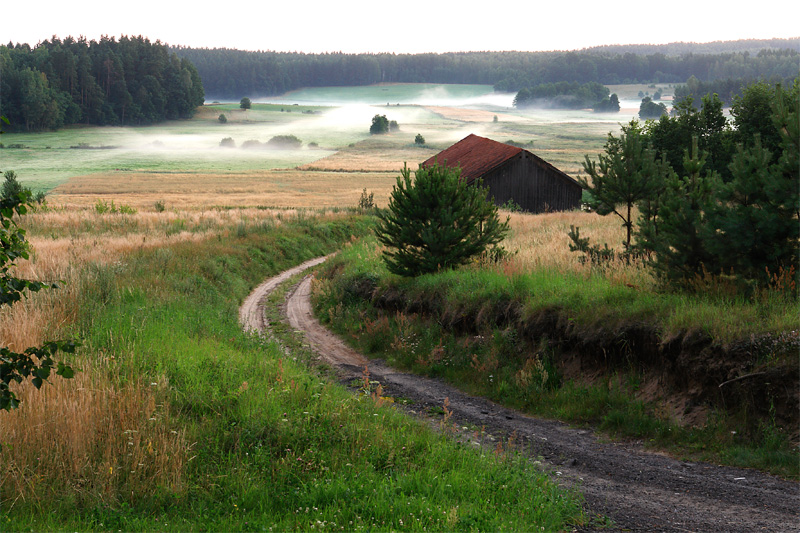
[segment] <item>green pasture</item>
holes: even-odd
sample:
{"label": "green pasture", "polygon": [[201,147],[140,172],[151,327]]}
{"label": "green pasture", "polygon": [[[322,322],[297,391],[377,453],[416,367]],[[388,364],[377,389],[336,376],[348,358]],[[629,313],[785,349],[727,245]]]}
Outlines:
{"label": "green pasture", "polygon": [[[345,158],[350,150],[356,150],[360,158],[364,157],[364,140],[370,139],[369,128],[373,116],[380,113],[399,123],[400,131],[388,136],[387,143],[374,143],[378,159],[387,155],[383,150],[405,149],[412,145],[415,135],[421,132],[430,148],[440,150],[473,132],[500,141],[533,142],[532,151],[542,151],[542,157],[570,173],[579,172],[585,154],[599,153],[609,131],[619,131],[619,125],[632,119],[626,115],[598,115],[589,111],[517,110],[492,104],[491,86],[478,85],[397,84],[365,87],[335,87],[302,89],[283,96],[309,106],[287,103],[254,103],[250,110],[241,110],[238,103],[212,104],[200,108],[193,119],[169,122],[153,126],[119,127],[75,126],[52,132],[32,133],[5,133],[0,140],[0,170],[15,170],[24,184],[36,190],[48,191],[75,176],[121,172],[154,172],[213,173],[292,168],[309,164],[338,152]],[[302,148],[295,150],[246,150],[240,148],[245,141],[254,140],[264,143],[276,135],[294,135],[303,142]],[[485,118],[459,116],[458,109],[482,109]],[[436,113],[423,106],[427,104],[456,108],[455,114]],[[220,140],[232,138],[236,148],[220,148]],[[503,118],[494,123],[488,112],[497,114]],[[225,115],[227,122],[218,121],[221,114]],[[408,161],[413,166],[420,161]]]}
{"label": "green pasture", "polygon": [[278,98],[266,98],[270,101],[280,101],[284,100],[306,104],[323,103],[356,103],[401,105],[427,103],[438,100],[461,100],[475,98],[494,92],[491,85],[451,84],[383,84],[370,86],[352,87],[335,87],[305,88],[290,92]]}

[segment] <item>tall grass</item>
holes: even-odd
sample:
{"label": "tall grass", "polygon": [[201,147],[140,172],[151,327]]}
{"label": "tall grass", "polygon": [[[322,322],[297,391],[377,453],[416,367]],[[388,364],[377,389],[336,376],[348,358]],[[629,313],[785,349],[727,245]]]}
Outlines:
{"label": "tall grass", "polygon": [[[406,279],[389,274],[381,258],[383,250],[373,237],[348,245],[323,268],[323,274],[312,287],[319,317],[364,351],[405,369],[442,378],[516,408],[577,423],[591,423],[618,435],[647,439],[677,451],[797,477],[797,450],[789,442],[796,429],[796,417],[782,430],[775,419],[755,421],[736,413],[715,413],[699,409],[689,418],[684,409],[649,401],[666,399],[657,379],[643,387],[645,364],[632,352],[631,339],[617,333],[638,328],[665,341],[693,331],[709,337],[718,347],[763,338],[763,345],[751,356],[750,365],[794,366],[800,328],[796,299],[786,294],[767,291],[754,299],[725,294],[699,295],[661,292],[643,263],[621,264],[602,267],[581,263],[570,250],[566,230],[577,222],[589,229],[599,242],[614,242],[621,229],[592,214],[513,215],[511,236],[504,244],[510,256],[498,262],[480,260],[461,269]],[[602,349],[599,359],[613,360],[611,376],[599,368],[577,371],[576,362],[563,359],[560,343],[579,343],[571,349],[594,353]]]}
{"label": "tall grass", "polygon": [[[563,492],[533,465],[507,454],[485,454],[477,446],[458,445],[369,396],[357,397],[309,370],[271,344],[243,333],[238,323],[238,302],[263,278],[369,231],[369,221],[332,216],[248,227],[247,232],[219,228],[204,238],[172,241],[163,236],[160,246],[133,247],[103,262],[89,260],[76,268],[73,314],[58,332],[80,337],[79,372],[73,381],[55,381],[38,392],[23,386],[21,409],[0,415],[0,522],[4,529],[238,530],[261,529],[403,529],[560,530],[583,520],[577,495]],[[97,233],[98,246],[107,238]]]}

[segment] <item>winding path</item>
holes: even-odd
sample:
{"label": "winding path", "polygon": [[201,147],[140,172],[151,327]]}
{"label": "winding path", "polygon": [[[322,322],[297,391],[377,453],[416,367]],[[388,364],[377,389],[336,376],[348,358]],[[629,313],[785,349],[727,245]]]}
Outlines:
{"label": "winding path", "polygon": [[[353,350],[319,323],[312,314],[309,296],[311,279],[308,275],[288,296],[286,314],[289,324],[305,335],[307,341],[323,360],[336,367],[345,382],[360,377],[367,364],[373,381],[380,381],[387,395],[411,399],[413,407],[419,412],[430,406],[442,406],[447,397],[456,424],[480,427],[496,438],[515,434],[519,448],[534,457],[543,458],[549,469],[567,484],[578,484],[585,497],[589,513],[605,515],[614,521],[615,527],[603,531],[747,532],[760,531],[779,532],[800,531],[800,485],[756,471],[681,461],[643,450],[639,444],[605,442],[589,430],[572,428],[559,422],[534,418],[498,405],[485,399],[468,395],[451,386],[436,380],[393,370],[378,360],[369,360]],[[317,258],[283,273],[257,287],[242,305],[240,319],[245,329],[265,332],[264,302],[269,293],[292,276],[323,262],[327,258]]]}

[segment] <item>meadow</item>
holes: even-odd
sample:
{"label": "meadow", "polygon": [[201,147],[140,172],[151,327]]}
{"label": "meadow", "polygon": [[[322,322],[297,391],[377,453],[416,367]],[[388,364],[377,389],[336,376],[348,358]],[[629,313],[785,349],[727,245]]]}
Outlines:
{"label": "meadow", "polygon": [[[0,530],[88,530],[397,529],[560,530],[587,523],[579,494],[560,488],[550,476],[501,446],[494,454],[477,448],[468,432],[457,441],[435,432],[368,395],[356,396],[340,387],[301,350],[288,357],[275,344],[243,334],[236,319],[239,302],[264,279],[306,259],[346,247],[351,255],[371,232],[374,221],[355,208],[365,188],[384,206],[401,167],[415,165],[470,133],[533,144],[531,150],[574,176],[585,155],[599,153],[608,133],[633,116],[535,110],[520,112],[484,98],[488,87],[456,88],[381,86],[359,90],[309,89],[282,102],[258,103],[245,112],[235,103],[208,104],[191,120],[137,128],[80,127],[39,134],[3,134],[0,170],[15,169],[23,184],[49,193],[47,203],[22,219],[33,248],[31,259],[16,266],[22,277],[62,281],[60,290],[41,292],[0,313],[0,345],[21,349],[54,337],[79,339],[74,380],[54,379],[41,390],[21,386],[22,408],[0,416]],[[522,272],[568,272],[580,281],[595,276],[568,249],[567,229],[576,223],[588,237],[614,245],[623,239],[617,221],[588,213],[528,215],[510,213],[512,230],[505,245],[514,256],[491,271],[523,289]],[[635,266],[607,274],[614,287],[654,287],[648,272]],[[295,135],[304,142],[300,150],[242,150],[246,140],[265,142],[275,135]],[[400,132],[374,138],[367,133],[372,115],[380,113],[400,123]],[[775,312],[780,328],[797,328],[796,315]],[[236,148],[219,147],[225,137],[233,138]],[[727,318],[735,327],[747,327],[745,319]],[[418,132],[427,140],[423,147],[413,143]],[[448,97],[459,90],[464,107]],[[374,247],[362,253],[377,258]]]}
{"label": "meadow", "polygon": [[[376,139],[367,134],[370,117],[384,108],[328,108],[258,104],[246,112],[231,104],[208,105],[191,121],[141,128],[73,128],[57,132],[2,135],[1,169],[14,169],[24,185],[49,192],[47,203],[22,219],[34,253],[15,268],[20,277],[61,281],[59,290],[41,292],[0,311],[0,344],[17,350],[53,338],[75,338],[82,344],[71,362],[77,371],[74,380],[53,379],[39,392],[28,384],[18,390],[23,407],[0,415],[0,523],[4,530],[79,529],[231,530],[236,529],[518,529],[533,525],[552,531],[585,522],[578,494],[564,490],[536,466],[501,448],[489,454],[471,445],[469,433],[459,442],[440,435],[371,397],[355,397],[306,364],[301,352],[288,359],[276,345],[244,334],[237,321],[239,301],[261,280],[302,260],[331,251],[370,232],[372,221],[352,211],[365,187],[383,204],[403,161],[422,160],[472,124],[415,106],[384,109],[403,124],[401,133]],[[278,134],[295,134],[305,142],[301,150],[271,151],[218,148],[221,138],[266,140]],[[426,148],[412,145],[418,129],[432,138]]]}
{"label": "meadow", "polygon": [[[236,192],[236,178],[269,182],[301,182],[309,171],[337,172],[321,189],[336,191],[338,206],[354,205],[364,186],[374,191],[379,202],[387,198],[399,170],[407,163],[410,168],[471,133],[503,141],[528,142],[535,153],[573,176],[581,170],[584,155],[601,151],[606,135],[635,116],[636,109],[625,109],[619,114],[595,114],[590,111],[514,110],[510,95],[494,95],[489,86],[445,86],[418,84],[394,85],[359,88],[309,88],[286,95],[281,103],[254,103],[250,110],[241,110],[237,103],[208,104],[199,110],[194,119],[140,127],[76,127],[41,133],[5,133],[1,139],[0,170],[14,169],[24,185],[51,194],[51,204],[88,206],[98,199],[141,205],[158,201],[170,188],[185,189],[187,181],[198,180],[197,190],[224,196]],[[247,190],[248,197],[200,204],[297,207],[314,205],[301,197],[294,203],[284,198],[271,199],[273,191]],[[294,135],[302,141],[302,148],[292,150],[242,149],[242,144],[253,139],[263,143],[277,135]],[[378,138],[369,136],[370,120],[376,113],[398,122],[401,130]],[[150,181],[132,196],[131,188],[147,174]],[[383,180],[365,181],[363,174],[387,173]],[[223,138],[232,138],[235,148],[220,147]],[[426,139],[424,147],[413,144],[418,133]],[[220,124],[219,115],[225,115],[227,122]],[[320,174],[312,181],[325,183]],[[85,190],[97,190],[96,194],[87,196]]]}
{"label": "meadow", "polygon": [[15,349],[64,335],[82,343],[71,363],[77,370],[74,380],[55,379],[37,392],[29,383],[17,389],[23,405],[13,412],[0,412],[0,522],[3,530],[156,530],[173,531],[322,529],[326,530],[423,529],[467,529],[518,530],[532,524],[550,531],[585,522],[578,494],[562,489],[535,465],[518,458],[512,449],[490,453],[471,445],[469,433],[457,442],[368,395],[356,396],[336,383],[301,349],[287,356],[277,345],[244,333],[238,322],[238,304],[261,280],[305,259],[324,254],[369,232],[373,222],[352,212],[329,213],[255,209],[127,213],[40,211],[25,218],[36,254],[18,267],[21,276],[63,280],[63,288],[34,295],[0,314],[0,342]]}

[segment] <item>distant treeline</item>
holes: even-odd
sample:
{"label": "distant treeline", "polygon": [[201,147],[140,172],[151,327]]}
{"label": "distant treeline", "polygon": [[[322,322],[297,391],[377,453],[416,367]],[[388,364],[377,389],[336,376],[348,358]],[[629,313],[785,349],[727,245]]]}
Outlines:
{"label": "distant treeline", "polygon": [[154,123],[162,120],[192,117],[195,109],[204,102],[204,90],[198,72],[188,59],[179,57],[160,42],[152,43],[145,37],[123,37],[119,39],[104,37],[99,41],[67,38],[62,41],[55,37],[32,48],[26,44],[0,46],[0,113],[9,119],[11,128],[33,131],[57,128],[69,124],[125,125]]}
{"label": "distant treeline", "polygon": [[619,54],[632,53],[639,55],[645,55],[659,53],[669,56],[679,56],[689,54],[710,54],[743,53],[756,54],[765,49],[789,49],[800,52],[800,37],[788,39],[747,39],[731,41],[718,41],[706,43],[678,42],[657,45],[649,44],[617,45],[603,45],[589,48],[585,51],[602,53],[606,52]]}
{"label": "distant treeline", "polygon": [[[658,51],[641,55],[633,52],[617,53],[628,48],[593,49],[574,52],[476,52],[433,54],[311,54],[262,51],[254,52],[226,49],[172,48],[180,57],[189,59],[197,68],[207,94],[213,98],[238,99],[244,96],[262,96],[279,94],[303,87],[368,85],[383,82],[485,84],[493,85],[497,91],[513,92],[547,83],[565,82],[610,84],[631,83],[684,83],[692,76],[704,81],[723,79],[788,79],[796,77],[800,67],[799,39],[763,41],[765,48],[755,54],[748,51],[755,43],[746,40],[747,48],[744,52],[724,51],[736,48],[735,43],[718,43],[717,53],[687,53],[671,55]],[[704,50],[714,49],[712,44],[704,45]]]}

